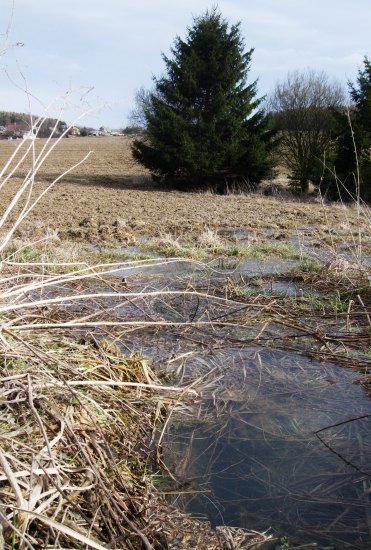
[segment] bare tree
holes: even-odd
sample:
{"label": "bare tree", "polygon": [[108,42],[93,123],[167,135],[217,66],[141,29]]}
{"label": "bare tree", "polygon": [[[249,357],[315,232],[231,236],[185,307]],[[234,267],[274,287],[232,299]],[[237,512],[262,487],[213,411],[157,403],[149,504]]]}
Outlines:
{"label": "bare tree", "polygon": [[134,101],[135,105],[134,109],[130,112],[129,120],[132,126],[141,128],[145,128],[147,124],[146,111],[149,111],[151,108],[151,99],[156,90],[152,89],[147,90],[142,86],[136,92]]}
{"label": "bare tree", "polygon": [[300,187],[302,192],[307,192],[309,188],[309,182],[319,183],[323,169],[323,159],[329,157],[333,153],[335,120],[333,115],[334,109],[338,108],[344,104],[345,94],[341,85],[335,81],[330,81],[325,72],[317,72],[309,70],[304,72],[295,71],[288,74],[284,81],[277,83],[273,93],[269,99],[269,108],[272,113],[275,127],[282,137],[280,152],[281,158],[285,165],[290,170],[293,184]]}

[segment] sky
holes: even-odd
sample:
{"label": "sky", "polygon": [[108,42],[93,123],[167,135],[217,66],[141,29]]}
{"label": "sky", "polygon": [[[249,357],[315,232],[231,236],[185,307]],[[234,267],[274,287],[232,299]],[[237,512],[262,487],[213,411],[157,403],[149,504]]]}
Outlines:
{"label": "sky", "polygon": [[[162,76],[165,68],[161,53],[168,54],[176,36],[184,37],[195,16],[201,15],[216,3],[211,0],[51,0],[1,0],[0,43],[0,110],[42,114],[46,109],[51,116],[59,116],[70,124],[79,116],[77,124],[98,128],[102,126],[116,129],[128,126],[136,92],[141,86],[151,88],[154,76]],[[223,16],[232,24],[240,21],[246,49],[254,48],[248,82],[258,79],[258,96],[271,93],[277,81],[283,81],[289,71],[311,69],[322,71],[346,86],[347,80],[355,81],[365,55],[371,56],[371,0],[220,0],[217,5]]]}

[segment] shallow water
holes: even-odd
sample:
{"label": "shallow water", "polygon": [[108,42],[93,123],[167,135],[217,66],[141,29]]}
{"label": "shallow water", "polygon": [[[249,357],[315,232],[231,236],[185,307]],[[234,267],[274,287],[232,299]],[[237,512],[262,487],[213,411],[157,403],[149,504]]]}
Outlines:
{"label": "shallow water", "polygon": [[[371,469],[369,465],[371,453],[371,402],[361,387],[354,383],[359,374],[351,369],[344,369],[328,363],[313,361],[297,353],[288,353],[255,347],[233,348],[229,337],[240,337],[237,329],[216,330],[211,324],[208,331],[189,329],[182,334],[167,328],[146,330],[145,337],[141,331],[130,331],[125,341],[125,349],[140,349],[158,363],[168,364],[170,358],[176,376],[185,383],[215,370],[215,381],[179,416],[173,415],[164,450],[164,459],[179,482],[169,490],[175,493],[172,501],[194,514],[209,518],[213,524],[239,526],[260,530],[270,528],[276,536],[288,536],[292,545],[315,543],[322,549],[367,549],[371,538]],[[165,300],[161,296],[148,300],[145,295],[146,290],[202,287],[207,291],[225,283],[228,277],[263,274],[254,270],[257,263],[274,271],[287,269],[286,260],[249,260],[233,271],[186,260],[158,260],[151,264],[124,265],[119,275],[128,279],[129,288],[144,291],[143,297],[111,304],[120,319],[142,318],[178,321],[219,319],[235,305],[224,303],[212,304],[210,299],[193,296],[174,296]],[[271,291],[292,294],[302,291],[289,283],[271,282]],[[260,327],[245,326],[240,342],[254,337]],[[226,349],[215,351],[213,343]],[[280,326],[276,336],[284,336]],[[186,357],[178,361],[173,358],[179,355]],[[276,335],[271,331],[272,342]]]}
{"label": "shallow water", "polygon": [[240,275],[248,277],[272,275],[285,273],[290,271],[298,264],[297,260],[274,258],[262,259],[250,258],[239,260],[232,259],[220,260],[214,260],[208,263],[204,263],[185,259],[163,259],[156,257],[156,262],[152,261],[140,263],[135,265],[123,264],[122,268],[114,274],[120,277],[126,277],[135,275],[152,276],[154,275],[167,276],[171,281],[173,277],[189,277],[193,275],[198,279],[205,277],[209,279],[218,280],[225,280],[227,276],[238,276]]}
{"label": "shallow water", "polygon": [[371,403],[360,386],[354,383],[358,373],[330,364],[311,360],[298,354],[254,348],[239,350],[228,350],[183,365],[184,373],[202,374],[206,363],[219,366],[224,376],[219,388],[195,407],[193,415],[176,417],[168,433],[164,454],[169,467],[189,494],[183,495],[183,488],[172,500],[194,514],[208,517],[214,525],[224,524],[264,530],[271,526],[273,534],[289,537],[291,544],[317,543],[319,548],[342,548],[367,549],[371,539],[371,467]]}
{"label": "shallow water", "polygon": [[147,262],[139,262],[132,265],[128,262],[121,267],[123,268],[116,272],[115,275],[121,277],[126,277],[135,275],[152,276],[164,275],[168,276],[170,280],[175,276],[189,276],[193,274],[196,274],[201,271],[205,272],[205,266],[198,262],[185,259],[170,259],[155,257],[154,259]]}
{"label": "shallow water", "polygon": [[351,235],[346,235],[341,240],[335,228],[333,232],[334,238],[334,242],[326,245],[322,239],[318,230],[314,230],[313,227],[308,226],[289,230],[280,231],[268,228],[260,228],[254,231],[243,228],[230,228],[220,231],[220,234],[233,239],[237,242],[242,243],[262,239],[274,244],[278,244],[286,241],[290,243],[300,251],[304,256],[306,254],[323,262],[328,263],[340,258],[344,259],[348,262],[366,266],[371,266],[371,257],[367,250],[367,243],[369,243],[369,237],[364,237],[362,240],[364,247],[363,251],[358,251],[358,236],[352,239]]}

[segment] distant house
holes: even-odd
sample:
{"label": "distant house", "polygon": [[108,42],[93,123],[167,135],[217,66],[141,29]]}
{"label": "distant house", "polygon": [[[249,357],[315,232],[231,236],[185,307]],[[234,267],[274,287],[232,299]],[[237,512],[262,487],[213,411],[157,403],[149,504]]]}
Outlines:
{"label": "distant house", "polygon": [[17,139],[22,137],[23,131],[22,124],[17,124],[17,122],[9,122],[4,125],[0,126],[0,139]]}
{"label": "distant house", "polygon": [[68,134],[68,135],[75,136],[80,136],[80,129],[78,127],[72,126],[69,131]]}
{"label": "distant house", "polygon": [[101,137],[103,136],[107,136],[111,135],[111,131],[107,129],[102,127],[98,130],[91,130],[88,135],[91,136],[97,136]]}
{"label": "distant house", "polygon": [[37,136],[36,137],[36,132],[35,130],[31,130],[27,132],[24,132],[22,136],[23,138],[24,139],[35,140]]}

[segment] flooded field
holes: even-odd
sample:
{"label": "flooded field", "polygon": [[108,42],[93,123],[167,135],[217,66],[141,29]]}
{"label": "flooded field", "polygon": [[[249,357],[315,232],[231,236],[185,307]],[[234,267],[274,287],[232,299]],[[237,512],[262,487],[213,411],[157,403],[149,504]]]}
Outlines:
{"label": "flooded field", "polygon": [[[336,549],[343,548],[366,549],[371,539],[371,472],[369,462],[371,454],[371,402],[365,391],[358,383],[359,371],[342,367],[327,361],[318,361],[305,355],[305,348],[311,349],[313,343],[306,343],[301,353],[256,346],[259,313],[255,309],[253,319],[237,323],[233,331],[224,326],[212,326],[212,319],[233,319],[236,303],[213,301],[212,294],[225,287],[230,277],[244,277],[245,289],[254,289],[252,283],[257,275],[263,278],[255,292],[263,296],[281,297],[282,305],[290,297],[300,300],[303,296],[321,297],[321,292],[312,287],[274,278],[264,283],[264,276],[286,274],[295,264],[295,260],[245,259],[231,272],[218,268],[218,264],[158,259],[154,265],[122,268],[119,275],[142,287],[169,291],[179,289],[209,290],[210,297],[191,295],[175,296],[169,301],[164,297],[146,304],[154,317],[176,322],[211,320],[208,326],[190,327],[186,330],[163,327],[145,338],[131,335],[131,343],[140,341],[143,351],[161,364],[184,383],[206,379],[204,389],[199,397],[173,414],[161,439],[164,463],[174,479],[166,482],[164,492],[172,503],[200,518],[207,518],[212,524],[271,531],[277,538],[293,545],[317,544],[317,548]],[[288,338],[288,328],[275,326],[274,339]],[[121,315],[128,309],[124,305]]]}
{"label": "flooded field", "polygon": [[[371,488],[370,475],[371,427],[370,374],[371,314],[370,274],[371,240],[369,213],[350,206],[289,198],[177,192],[155,186],[130,158],[129,140],[66,140],[44,166],[31,192],[37,195],[63,168],[63,163],[95,148],[97,154],[49,191],[18,229],[1,258],[4,280],[4,373],[10,408],[8,455],[19,477],[34,467],[34,452],[13,427],[18,422],[28,427],[31,416],[40,454],[45,446],[45,431],[38,429],[41,411],[50,442],[56,445],[63,436],[57,455],[71,479],[66,486],[74,489],[78,481],[73,477],[92,459],[91,472],[104,472],[102,479],[89,478],[89,496],[76,498],[66,514],[71,522],[80,517],[87,534],[93,529],[107,543],[107,532],[118,536],[108,544],[116,548],[131,530],[113,512],[110,525],[99,531],[107,518],[107,501],[123,507],[135,527],[129,537],[147,545],[147,533],[155,548],[222,550],[232,549],[276,550],[317,547],[322,550],[367,550],[371,539]],[[31,477],[29,485],[22,484],[27,499],[39,490],[38,479]],[[8,487],[5,492],[11,516],[18,494]],[[56,499],[65,497],[62,489],[54,491],[52,480],[42,477]],[[4,192],[4,204],[13,197],[18,178]],[[22,457],[27,444],[27,466],[10,453],[14,447]],[[64,522],[65,510],[57,505],[51,510]],[[2,144],[0,155],[12,153],[12,143]],[[70,465],[78,455],[77,470],[71,474]],[[65,424],[74,416],[75,432]],[[88,499],[93,513],[86,517]],[[109,493],[112,479],[117,493]],[[82,492],[87,481],[80,477]],[[19,166],[19,178],[27,167]]]}
{"label": "flooded field", "polygon": [[[115,312],[121,320],[138,315],[166,325],[155,328],[131,330],[130,335],[121,334],[120,341],[125,349],[140,349],[159,366],[159,370],[184,385],[199,380],[197,397],[176,407],[163,433],[159,434],[163,462],[172,477],[165,477],[160,488],[171,503],[199,518],[206,518],[215,526],[231,526],[270,532],[281,542],[289,541],[291,546],[316,544],[321,549],[367,549],[371,538],[371,402],[365,390],[358,382],[363,369],[346,368],[332,362],[313,359],[313,351],[322,345],[308,336],[308,325],[294,327],[277,324],[273,318],[277,300],[283,309],[289,300],[321,299],[321,290],[278,278],[294,265],[292,260],[246,260],[233,272],[190,260],[167,260],[159,258],[153,264],[122,267],[117,274],[127,281],[132,291],[163,292],[158,296],[136,296],[135,300],[115,306]],[[254,288],[259,297],[246,305],[219,298],[232,275],[237,278],[242,275],[246,289]],[[257,290],[251,285],[257,275],[263,277]],[[273,274],[279,277],[264,283],[264,276]],[[262,328],[267,332],[270,347],[266,347]],[[243,307],[248,307],[249,314],[238,318]],[[340,313],[335,330],[343,330]],[[275,347],[296,347],[297,351],[280,350]]]}
{"label": "flooded field", "polygon": [[370,464],[371,448],[371,404],[361,387],[353,384],[358,374],[331,364],[312,361],[301,355],[257,348],[245,348],[212,353],[183,362],[184,371],[199,370],[217,366],[223,377],[221,384],[210,397],[193,408],[173,417],[164,446],[165,461],[175,478],[171,500],[197,516],[209,518],[214,525],[230,525],[263,530],[270,528],[281,538],[287,536],[292,545],[315,543],[321,548],[368,548],[371,538]]}

